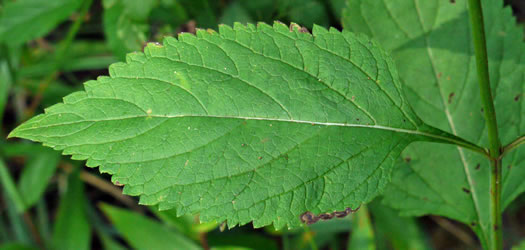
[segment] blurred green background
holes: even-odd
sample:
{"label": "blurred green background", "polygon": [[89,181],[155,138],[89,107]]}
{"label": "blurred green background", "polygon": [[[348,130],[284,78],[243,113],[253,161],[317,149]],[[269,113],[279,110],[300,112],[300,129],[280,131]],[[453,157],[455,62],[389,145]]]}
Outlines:
{"label": "blurred green background", "polygon": [[[158,212],[156,208],[139,206],[136,198],[122,195],[121,188],[112,184],[108,175],[100,174],[97,169],[83,168],[84,162],[74,161],[40,145],[21,140],[5,140],[9,131],[33,115],[42,113],[44,108],[61,101],[63,96],[82,88],[82,82],[107,74],[107,68],[112,63],[124,60],[127,52],[142,50],[147,42],[161,42],[163,36],[173,36],[181,32],[195,32],[196,28],[217,28],[219,24],[266,22],[281,21],[285,23],[294,22],[311,30],[314,24],[341,29],[340,17],[346,0],[15,0],[0,0],[0,118],[2,125],[0,134],[0,249],[274,249],[476,249],[478,244],[474,235],[463,225],[440,217],[430,216],[419,218],[399,217],[397,212],[375,201],[346,218],[320,222],[300,229],[276,231],[271,227],[255,229],[250,225],[227,230],[219,223],[199,224],[198,215],[177,217],[173,210]],[[525,237],[525,196],[521,195],[505,213],[506,241],[514,243]],[[525,0],[508,1],[519,21],[525,21]]]}

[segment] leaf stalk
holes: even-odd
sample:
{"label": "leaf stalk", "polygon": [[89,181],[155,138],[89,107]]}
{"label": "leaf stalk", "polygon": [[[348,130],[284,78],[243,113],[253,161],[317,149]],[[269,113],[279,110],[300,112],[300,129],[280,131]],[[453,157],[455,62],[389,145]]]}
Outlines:
{"label": "leaf stalk", "polygon": [[521,145],[525,143],[525,135],[521,136],[514,141],[503,147],[502,154],[501,152],[500,159],[501,159],[507,154]]}

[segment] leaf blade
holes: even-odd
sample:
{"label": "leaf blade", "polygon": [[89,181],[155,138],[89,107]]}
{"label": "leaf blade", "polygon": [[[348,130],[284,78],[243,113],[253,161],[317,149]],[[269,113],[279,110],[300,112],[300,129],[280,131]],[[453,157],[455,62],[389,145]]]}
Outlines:
{"label": "leaf blade", "polygon": [[253,221],[255,228],[273,223],[277,227],[300,225],[299,215],[306,211],[318,213],[355,207],[374,198],[388,182],[394,161],[404,147],[414,140],[443,140],[449,136],[425,125],[414,114],[403,97],[394,64],[385,51],[363,36],[315,27],[311,36],[277,23],[273,27],[264,24],[250,25],[221,26],[219,32],[198,30],[197,35],[181,34],[178,39],[166,38],[163,44],[149,44],[143,53],[128,54],[126,63],[113,64],[110,68],[110,76],[87,82],[84,91],[68,95],[63,102],[46,109],[46,114],[37,116],[12,131],[10,135],[40,141],[77,159],[88,160],[87,165],[112,174],[114,182],[125,184],[124,193],[140,196],[140,203],[150,205],[159,204],[160,209],[176,208],[177,214],[199,213],[202,221],[227,221],[230,226],[241,225]]}
{"label": "leaf blade", "polygon": [[183,235],[171,230],[163,225],[142,215],[131,212],[124,209],[105,204],[102,204],[101,208],[106,215],[112,221],[114,225],[130,245],[137,249],[199,249],[201,248],[190,239],[183,236]]}

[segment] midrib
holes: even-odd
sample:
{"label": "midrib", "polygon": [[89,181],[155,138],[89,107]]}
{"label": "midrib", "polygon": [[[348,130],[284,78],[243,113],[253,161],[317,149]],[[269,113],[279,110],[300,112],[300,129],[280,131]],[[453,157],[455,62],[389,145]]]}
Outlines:
{"label": "midrib", "polygon": [[[386,126],[378,125],[355,124],[331,122],[324,122],[301,120],[294,120],[278,118],[249,117],[237,116],[215,115],[204,114],[200,115],[146,115],[138,115],[123,117],[117,117],[102,119],[84,119],[71,122],[57,123],[49,125],[24,128],[15,130],[14,132],[31,130],[76,124],[86,122],[92,122],[113,121],[140,118],[163,118],[167,119],[178,118],[206,118],[229,119],[251,120],[262,121],[266,121],[283,122],[303,124],[326,126],[331,126],[355,128],[365,128],[383,130],[425,137],[437,141],[458,145],[462,145],[466,147],[472,147],[468,143],[437,134],[421,131],[417,127],[415,130],[398,128]],[[55,115],[60,115],[67,114],[69,113],[56,113]]]}

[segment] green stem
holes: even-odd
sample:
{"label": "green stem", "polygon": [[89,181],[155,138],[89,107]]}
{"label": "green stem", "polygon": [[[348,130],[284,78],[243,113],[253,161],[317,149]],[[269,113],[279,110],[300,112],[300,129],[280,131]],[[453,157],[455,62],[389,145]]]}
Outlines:
{"label": "green stem", "polygon": [[490,206],[491,226],[489,230],[489,249],[503,249],[502,238],[502,224],[501,219],[502,215],[501,204],[501,178],[502,174],[501,163],[501,143],[498,134],[497,122],[490,83],[485,33],[482,7],[481,0],[469,0],[468,2],[476,60],[479,88],[480,86],[480,94],[483,107],[488,134],[489,144],[489,153],[491,160],[492,169],[491,173],[490,190]]}

